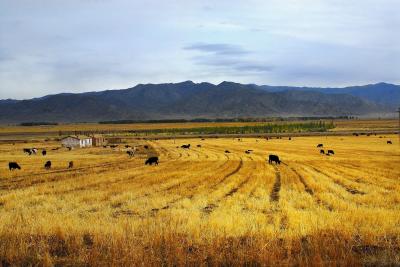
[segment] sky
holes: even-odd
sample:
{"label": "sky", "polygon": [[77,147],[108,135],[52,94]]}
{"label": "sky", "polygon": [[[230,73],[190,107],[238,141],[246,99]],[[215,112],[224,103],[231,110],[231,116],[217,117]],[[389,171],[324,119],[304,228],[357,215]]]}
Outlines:
{"label": "sky", "polygon": [[400,0],[248,0],[244,1],[226,0],[211,1],[205,0],[145,0],[141,1],[129,0],[0,0],[0,99],[24,99],[63,92],[81,92],[128,88],[140,83],[165,83],[186,81],[219,83],[223,81],[275,85],[336,87],[384,82],[400,84]]}

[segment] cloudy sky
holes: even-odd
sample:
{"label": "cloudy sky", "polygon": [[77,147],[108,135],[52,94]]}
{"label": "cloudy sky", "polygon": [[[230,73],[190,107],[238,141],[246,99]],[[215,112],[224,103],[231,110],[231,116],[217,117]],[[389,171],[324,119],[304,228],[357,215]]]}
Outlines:
{"label": "cloudy sky", "polygon": [[373,83],[381,81],[400,84],[400,0],[248,0],[244,1],[226,0],[213,1],[203,0],[142,0],[67,0],[0,0],[0,99],[9,98],[23,99],[62,92],[79,92],[130,87],[140,83],[157,83],[186,81],[219,83],[225,80],[246,83],[277,85],[322,86],[340,86]]}

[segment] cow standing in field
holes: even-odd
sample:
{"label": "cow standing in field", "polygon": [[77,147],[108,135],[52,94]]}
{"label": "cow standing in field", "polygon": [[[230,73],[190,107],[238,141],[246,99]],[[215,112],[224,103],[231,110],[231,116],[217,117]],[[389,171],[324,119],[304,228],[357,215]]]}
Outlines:
{"label": "cow standing in field", "polygon": [[148,158],[145,162],[145,165],[152,165],[154,162],[156,166],[157,164],[158,166],[158,157],[152,157]]}
{"label": "cow standing in field", "polygon": [[322,148],[320,151],[320,154],[325,154],[325,152]]}
{"label": "cow standing in field", "polygon": [[133,157],[134,155],[134,151],[130,150],[125,153],[127,153],[129,157]]}
{"label": "cow standing in field", "polygon": [[278,156],[276,155],[269,155],[269,161],[268,159],[269,164],[273,164],[271,163],[274,162],[277,164],[281,164],[279,163],[281,162]]}
{"label": "cow standing in field", "polygon": [[73,161],[70,161],[68,166],[69,170],[71,168],[73,168],[73,164],[74,166]]}
{"label": "cow standing in field", "polygon": [[47,161],[44,166],[45,169],[50,169],[51,167],[51,161]]}
{"label": "cow standing in field", "polygon": [[196,146],[200,148],[202,146],[200,144]]}
{"label": "cow standing in field", "polygon": [[323,144],[319,144],[318,143],[317,148],[323,147]]}
{"label": "cow standing in field", "polygon": [[33,154],[32,153],[31,149],[27,148],[23,148],[23,152],[28,154],[29,155]]}
{"label": "cow standing in field", "polygon": [[17,162],[9,162],[9,170],[11,171],[15,169],[19,169],[20,170],[21,168],[18,164]]}
{"label": "cow standing in field", "polygon": [[335,154],[333,150],[328,150],[327,153],[327,155],[331,155],[330,154],[334,155]]}
{"label": "cow standing in field", "polygon": [[46,150],[43,150],[42,153],[43,156],[46,156],[47,152]]}
{"label": "cow standing in field", "polygon": [[392,142],[393,141],[389,140],[388,139],[387,144],[392,144]]}
{"label": "cow standing in field", "polygon": [[182,145],[181,148],[188,149],[190,148],[190,144],[186,144],[188,145]]}
{"label": "cow standing in field", "polygon": [[232,153],[228,150],[225,150],[225,153]]}

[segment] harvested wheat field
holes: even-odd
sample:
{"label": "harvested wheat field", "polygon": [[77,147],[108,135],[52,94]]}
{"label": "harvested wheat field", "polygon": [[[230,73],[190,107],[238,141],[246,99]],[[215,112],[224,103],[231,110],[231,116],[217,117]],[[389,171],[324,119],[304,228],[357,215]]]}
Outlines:
{"label": "harvested wheat field", "polygon": [[[382,137],[374,136],[303,137],[275,139],[231,138],[131,141],[126,144],[139,146],[139,150],[134,157],[128,157],[123,144],[116,148],[52,149],[61,146],[55,142],[46,142],[15,144],[0,144],[0,257],[2,265],[71,265],[75,266],[134,265],[152,266],[159,265],[242,265],[246,266],[269,265],[339,265],[348,266],[385,264],[400,265],[400,152],[397,136]],[[39,147],[38,155],[27,156],[21,150],[26,147]],[[159,156],[159,165],[144,165],[147,157]],[[277,154],[282,162],[269,164],[267,160],[269,154]],[[8,171],[8,161],[16,161],[23,169]],[[321,143],[325,151],[334,149],[334,155],[321,154],[316,146]],[[46,171],[43,167],[47,160],[52,160],[52,168]],[[47,156],[40,155],[41,148],[47,148]],[[74,168],[68,169],[68,161],[74,161]],[[190,149],[180,148],[184,144],[191,144]]]}

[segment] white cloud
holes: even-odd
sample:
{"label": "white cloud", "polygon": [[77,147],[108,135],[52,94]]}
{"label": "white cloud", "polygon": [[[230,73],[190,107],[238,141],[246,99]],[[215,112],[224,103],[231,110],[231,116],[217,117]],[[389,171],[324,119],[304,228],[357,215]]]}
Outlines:
{"label": "white cloud", "polygon": [[228,79],[237,82],[266,84],[338,86],[382,81],[400,83],[400,78],[397,71],[400,67],[400,39],[397,32],[400,27],[400,17],[396,14],[400,8],[400,2],[395,0],[359,0],[355,1],[333,0],[293,0],[207,1],[159,0],[139,1],[117,0],[55,1],[2,0],[0,4],[0,91],[0,98],[24,98],[65,91],[74,92],[128,87],[140,83],[176,82],[186,80],[217,82]]}

